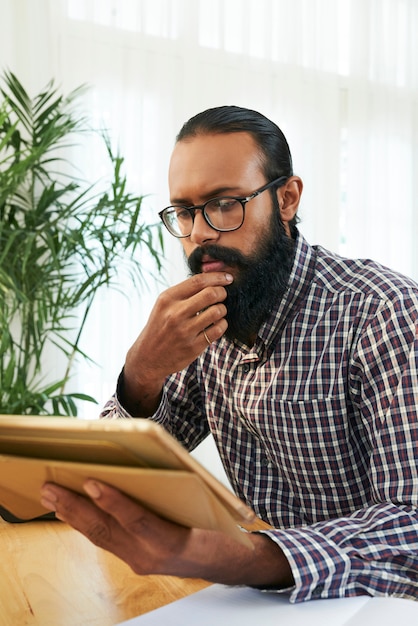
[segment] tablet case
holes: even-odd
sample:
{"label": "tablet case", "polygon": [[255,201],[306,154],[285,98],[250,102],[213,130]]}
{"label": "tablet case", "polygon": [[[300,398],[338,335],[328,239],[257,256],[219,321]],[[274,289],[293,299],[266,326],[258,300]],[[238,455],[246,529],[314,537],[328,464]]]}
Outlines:
{"label": "tablet case", "polygon": [[40,488],[45,481],[53,481],[83,494],[82,485],[87,478],[95,478],[116,487],[163,517],[186,526],[223,531],[245,545],[253,545],[238,524],[248,524],[255,520],[254,513],[201,465],[161,426],[148,419],[116,420],[85,420],[61,417],[11,416],[0,416],[0,505],[18,519],[31,519],[48,513],[39,502]]}

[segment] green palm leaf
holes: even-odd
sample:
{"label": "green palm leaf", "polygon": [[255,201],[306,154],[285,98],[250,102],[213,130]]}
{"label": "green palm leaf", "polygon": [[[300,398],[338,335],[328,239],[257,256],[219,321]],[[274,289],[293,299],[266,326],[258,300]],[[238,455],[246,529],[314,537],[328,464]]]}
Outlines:
{"label": "green palm leaf", "polygon": [[[13,73],[5,72],[2,82],[0,111],[0,413],[55,414],[76,415],[78,401],[95,401],[91,397],[78,393],[69,394],[64,391],[76,359],[90,359],[79,347],[80,339],[98,289],[105,285],[117,289],[118,272],[124,267],[138,286],[144,283],[142,252],[150,253],[158,272],[161,268],[162,238],[160,227],[146,223],[142,216],[142,197],[130,193],[123,171],[124,157],[113,153],[108,137],[103,134],[103,149],[112,166],[113,176],[105,190],[100,192],[96,183],[85,183],[66,156],[68,149],[89,131],[86,119],[76,108],[84,86],[65,96],[61,94],[52,81],[32,99]],[[43,370],[46,366],[45,354],[49,346],[57,347],[67,361],[67,371],[62,379],[43,384]]]}

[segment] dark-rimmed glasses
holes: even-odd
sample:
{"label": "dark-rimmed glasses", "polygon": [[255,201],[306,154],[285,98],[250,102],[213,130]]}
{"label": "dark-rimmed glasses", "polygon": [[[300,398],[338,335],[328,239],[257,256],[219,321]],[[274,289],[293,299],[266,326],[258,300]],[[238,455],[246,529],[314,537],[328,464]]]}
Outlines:
{"label": "dark-rimmed glasses", "polygon": [[177,238],[184,238],[190,236],[193,228],[196,210],[201,210],[206,223],[213,229],[220,232],[229,232],[239,229],[243,224],[245,217],[245,207],[248,202],[256,197],[266,190],[274,186],[281,187],[287,180],[288,176],[282,176],[261,187],[246,197],[238,197],[224,196],[211,199],[201,205],[191,206],[169,206],[159,212],[159,216],[170,233]]}

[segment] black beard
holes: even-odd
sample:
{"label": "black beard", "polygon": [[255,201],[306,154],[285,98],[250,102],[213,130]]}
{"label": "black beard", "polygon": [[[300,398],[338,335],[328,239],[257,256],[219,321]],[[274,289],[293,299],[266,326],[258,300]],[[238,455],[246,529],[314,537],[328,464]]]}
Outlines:
{"label": "black beard", "polygon": [[192,274],[201,273],[203,256],[208,255],[213,259],[223,261],[227,266],[238,269],[234,282],[226,287],[227,297],[224,302],[227,308],[226,318],[228,326],[225,336],[232,341],[237,340],[247,345],[251,345],[262,323],[267,319],[286,291],[294,257],[294,242],[285,232],[277,210],[273,212],[270,227],[261,238],[256,252],[248,256],[243,255],[239,250],[214,245],[202,246],[193,251],[187,261]]}

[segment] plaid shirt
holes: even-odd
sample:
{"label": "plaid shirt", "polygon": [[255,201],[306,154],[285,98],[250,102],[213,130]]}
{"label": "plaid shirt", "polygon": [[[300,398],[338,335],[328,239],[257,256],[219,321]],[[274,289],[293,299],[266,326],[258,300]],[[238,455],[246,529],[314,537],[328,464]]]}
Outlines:
{"label": "plaid shirt", "polygon": [[[282,548],[291,565],[296,585],[287,591],[292,601],[370,594],[418,598],[418,292],[416,283],[368,260],[346,260],[318,247],[310,247],[299,233],[294,265],[286,294],[276,312],[264,323],[252,348],[232,343],[224,338],[210,345],[188,368],[167,378],[161,405],[153,417],[190,450],[212,432],[233,489],[255,512],[275,529],[266,533]],[[103,417],[129,417],[115,397],[104,408]]]}

